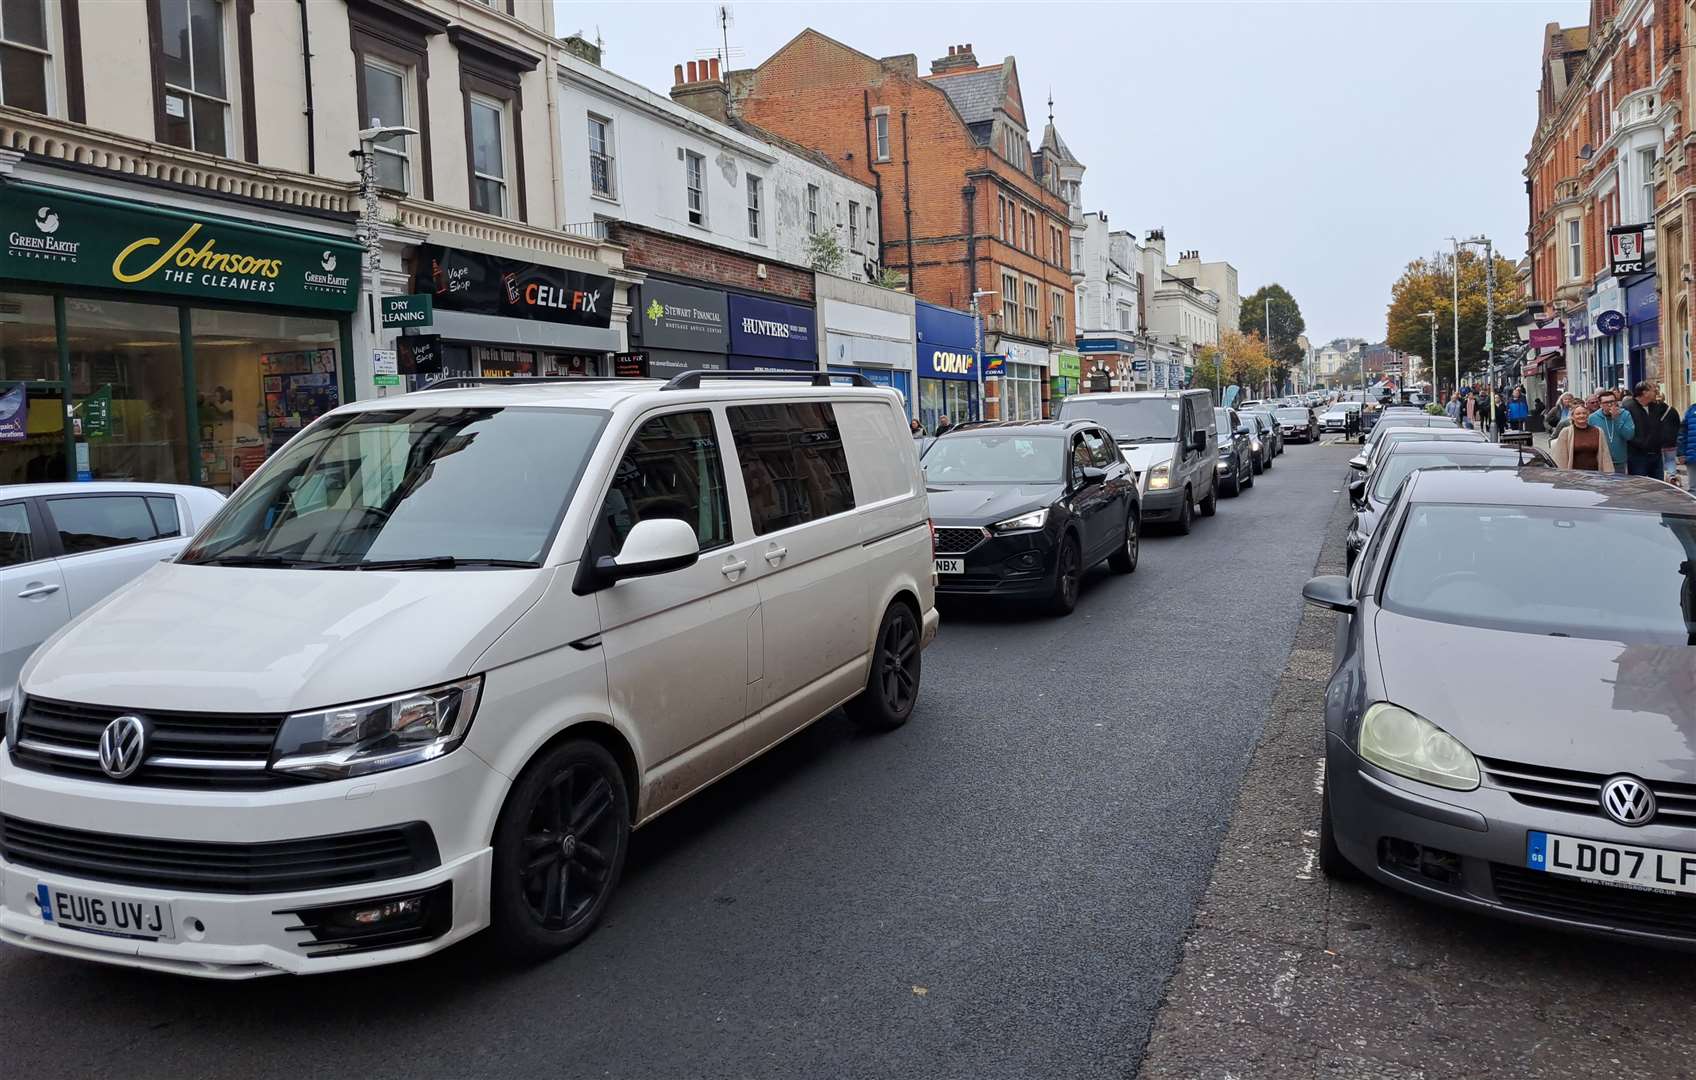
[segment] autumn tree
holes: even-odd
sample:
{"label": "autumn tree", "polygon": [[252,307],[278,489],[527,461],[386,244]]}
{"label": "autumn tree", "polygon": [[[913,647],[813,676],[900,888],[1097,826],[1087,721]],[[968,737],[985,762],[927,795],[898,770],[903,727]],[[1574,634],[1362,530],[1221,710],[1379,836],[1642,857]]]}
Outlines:
{"label": "autumn tree", "polygon": [[[1419,314],[1428,311],[1437,313],[1436,372],[1444,386],[1453,383],[1454,354],[1452,257],[1444,254],[1413,260],[1392,287],[1386,327],[1386,344],[1401,351],[1425,357],[1432,352],[1430,321]],[[1459,254],[1459,296],[1461,361],[1462,377],[1484,374],[1485,359],[1486,285],[1485,262],[1481,256],[1465,248]],[[1520,315],[1521,303],[1514,290],[1515,270],[1513,262],[1498,256],[1495,260],[1495,314],[1494,343],[1498,353],[1518,340],[1514,327]]]}
{"label": "autumn tree", "polygon": [[1194,385],[1213,390],[1215,403],[1223,401],[1222,386],[1238,385],[1244,388],[1243,398],[1253,397],[1273,364],[1267,352],[1263,338],[1257,333],[1246,334],[1225,329],[1218,345],[1205,347],[1199,356],[1194,371]]}
{"label": "autumn tree", "polygon": [[1245,334],[1255,334],[1267,342],[1274,385],[1282,388],[1291,369],[1299,367],[1305,359],[1304,351],[1297,340],[1307,329],[1299,305],[1287,289],[1275,282],[1262,287],[1242,301],[1239,329]]}

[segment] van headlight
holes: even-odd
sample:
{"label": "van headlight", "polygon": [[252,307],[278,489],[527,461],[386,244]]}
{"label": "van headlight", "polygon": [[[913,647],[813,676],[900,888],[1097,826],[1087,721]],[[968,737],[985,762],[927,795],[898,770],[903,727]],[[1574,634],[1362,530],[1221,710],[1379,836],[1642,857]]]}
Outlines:
{"label": "van headlight", "polygon": [[989,525],[989,530],[994,533],[1002,533],[1037,530],[1043,529],[1048,515],[1048,508],[1044,507],[1034,511]]}
{"label": "van headlight", "polygon": [[463,742],[473,718],[480,693],[481,675],[425,690],[318,711],[292,714],[284,722],[274,743],[274,770],[316,780],[342,779],[428,761],[448,753]]}
{"label": "van headlight", "polygon": [[1153,466],[1149,474],[1149,481],[1148,486],[1150,490],[1165,489],[1170,486],[1170,463],[1163,462]]}
{"label": "van headlight", "polygon": [[1456,790],[1472,790],[1480,786],[1480,773],[1476,758],[1461,742],[1415,713],[1387,702],[1376,702],[1365,711],[1357,738],[1357,750],[1362,758],[1392,773],[1425,783]]}

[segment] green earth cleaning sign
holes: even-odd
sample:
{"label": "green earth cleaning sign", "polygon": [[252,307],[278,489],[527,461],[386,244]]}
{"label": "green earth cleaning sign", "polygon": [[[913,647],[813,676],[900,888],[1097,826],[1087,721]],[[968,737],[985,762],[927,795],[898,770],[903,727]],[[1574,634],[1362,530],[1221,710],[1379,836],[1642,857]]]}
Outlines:
{"label": "green earth cleaning sign", "polygon": [[382,297],[382,327],[418,327],[431,325],[433,321],[433,295],[428,292]]}
{"label": "green earth cleaning sign", "polygon": [[113,198],[17,181],[0,186],[0,234],[5,237],[4,276],[14,279],[303,308],[350,311],[357,305],[360,286],[360,248],[344,239],[189,211],[154,207]]}

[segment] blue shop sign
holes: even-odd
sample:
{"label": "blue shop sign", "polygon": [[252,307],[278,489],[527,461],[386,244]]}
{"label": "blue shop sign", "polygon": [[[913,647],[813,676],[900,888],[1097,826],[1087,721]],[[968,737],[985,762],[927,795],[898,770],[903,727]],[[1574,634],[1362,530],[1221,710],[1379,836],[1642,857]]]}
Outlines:
{"label": "blue shop sign", "polygon": [[915,306],[916,364],[918,377],[976,381],[978,374],[976,346],[976,328],[971,315],[919,301]]}
{"label": "blue shop sign", "polygon": [[1082,353],[1116,353],[1126,351],[1118,341],[1110,339],[1106,340],[1091,340],[1079,339],[1076,344],[1077,350]]}
{"label": "blue shop sign", "polygon": [[1607,310],[1601,312],[1596,316],[1594,325],[1602,335],[1611,336],[1617,334],[1626,327],[1625,315],[1619,311]]}
{"label": "blue shop sign", "polygon": [[1647,278],[1642,281],[1628,285],[1626,289],[1626,306],[1627,322],[1633,326],[1649,322],[1658,322],[1659,312],[1659,295],[1655,279]]}
{"label": "blue shop sign", "polygon": [[807,361],[809,367],[816,367],[817,353],[814,312],[812,308],[731,293],[728,297],[729,331],[729,352],[733,355]]}

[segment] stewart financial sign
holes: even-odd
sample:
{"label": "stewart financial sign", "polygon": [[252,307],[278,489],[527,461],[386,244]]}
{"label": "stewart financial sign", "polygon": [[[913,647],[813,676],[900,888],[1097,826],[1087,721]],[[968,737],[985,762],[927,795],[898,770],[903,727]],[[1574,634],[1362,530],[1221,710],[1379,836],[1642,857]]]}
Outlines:
{"label": "stewart financial sign", "polygon": [[0,185],[0,232],[5,238],[5,277],[59,284],[294,307],[350,311],[356,306],[360,285],[361,249],[344,239],[176,209],[164,209],[97,195],[25,183]]}

